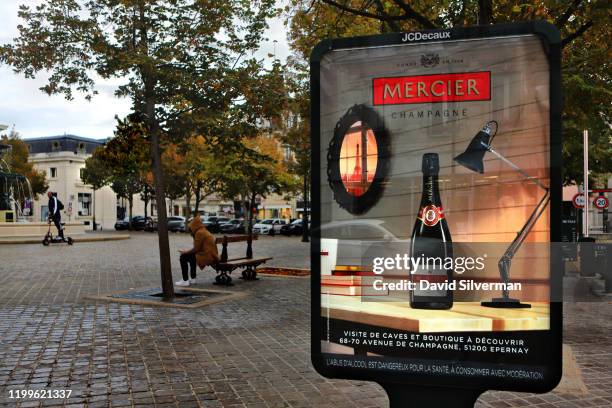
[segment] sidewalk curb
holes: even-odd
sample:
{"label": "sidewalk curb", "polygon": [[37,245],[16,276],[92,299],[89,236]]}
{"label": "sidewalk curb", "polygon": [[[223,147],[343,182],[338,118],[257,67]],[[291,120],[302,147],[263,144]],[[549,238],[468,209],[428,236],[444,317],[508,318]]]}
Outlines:
{"label": "sidewalk curb", "polygon": [[204,294],[212,292],[222,295],[216,298],[208,299],[204,299],[196,303],[186,304],[166,302],[161,299],[154,299],[116,297],[116,295],[126,295],[130,293],[151,289],[155,289],[155,291],[161,291],[161,288],[151,287],[135,288],[110,292],[102,294],[92,295],[86,295],[81,298],[85,301],[114,303],[143,306],[184,309],[195,309],[217,303],[233,300],[241,299],[247,297],[248,293],[240,291],[233,291],[213,289],[207,289],[187,287],[181,289],[180,291]]}
{"label": "sidewalk curb", "polygon": [[[258,275],[269,277],[294,278],[305,279],[310,279],[311,275],[310,273],[310,269],[306,268],[301,268],[278,266],[271,266],[269,267],[265,266],[261,268],[262,272],[257,271]],[[301,275],[294,275],[278,273],[269,273],[265,272],[266,270],[271,271],[289,271],[305,273],[307,272],[307,274]]]}
{"label": "sidewalk curb", "polygon": [[277,274],[261,272],[257,272],[257,275],[260,276],[270,277],[275,278],[273,277],[281,278],[300,279],[310,279],[310,276],[303,276],[285,275]]}
{"label": "sidewalk curb", "polygon": [[585,384],[583,379],[582,372],[577,362],[571,346],[567,344],[563,344],[563,367],[562,369],[563,373],[561,381],[554,390],[555,392],[578,396],[588,395],[588,389]]}
{"label": "sidewalk curb", "polygon": [[[88,237],[89,234],[80,234],[73,236],[74,243],[93,242],[111,241],[120,240],[124,240],[132,238],[130,235],[104,235],[92,236]],[[2,237],[0,240],[0,245],[21,244],[42,244],[42,237],[24,237],[15,239],[11,238]]]}

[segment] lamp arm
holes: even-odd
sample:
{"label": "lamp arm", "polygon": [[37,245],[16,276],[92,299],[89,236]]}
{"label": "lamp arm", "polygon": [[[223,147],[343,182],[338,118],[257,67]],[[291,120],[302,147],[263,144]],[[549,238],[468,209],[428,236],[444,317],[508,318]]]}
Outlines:
{"label": "lamp arm", "polygon": [[537,185],[548,192],[548,188],[541,183],[540,180],[535,177],[531,176],[508,159],[496,151],[489,145],[481,142],[481,143],[487,150],[493,154],[498,158],[514,169],[522,175],[526,179],[532,182]]}
{"label": "lamp arm", "polygon": [[[525,179],[530,181],[543,189],[545,193],[536,206],[528,219],[504,253],[498,262],[498,266],[502,282],[508,284],[510,279],[510,270],[512,259],[523,243],[529,233],[544,211],[550,199],[550,193],[549,188],[542,184],[540,180],[530,175],[518,166],[496,151],[489,145],[481,143],[487,150],[521,174]],[[509,300],[509,291],[505,287],[502,292],[502,297]]]}
{"label": "lamp arm", "polygon": [[[550,199],[549,191],[547,190],[545,194],[538,203],[527,221],[523,226],[515,238],[506,250],[498,262],[498,266],[502,282],[509,283],[510,276],[509,275],[511,263],[515,254],[523,243],[529,233],[546,208]],[[503,289],[503,298],[509,298],[509,294],[507,289]]]}

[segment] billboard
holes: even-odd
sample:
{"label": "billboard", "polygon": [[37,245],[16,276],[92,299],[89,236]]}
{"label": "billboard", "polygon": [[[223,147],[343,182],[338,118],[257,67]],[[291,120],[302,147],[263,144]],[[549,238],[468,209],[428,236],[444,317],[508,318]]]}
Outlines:
{"label": "billboard", "polygon": [[545,23],[518,24],[394,34],[324,41],[315,48],[311,60],[312,130],[312,363],[324,376],[463,388],[544,391],[554,388],[561,376],[561,318],[560,279],[562,268],[553,243],[561,239],[560,43],[556,29]]}

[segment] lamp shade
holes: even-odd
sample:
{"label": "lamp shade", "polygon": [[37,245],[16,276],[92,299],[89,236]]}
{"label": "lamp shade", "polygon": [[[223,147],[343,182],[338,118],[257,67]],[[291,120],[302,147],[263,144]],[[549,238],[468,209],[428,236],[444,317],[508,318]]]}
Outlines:
{"label": "lamp shade", "polygon": [[483,161],[484,155],[488,150],[491,138],[491,131],[490,127],[486,126],[476,134],[464,152],[455,157],[453,160],[468,169],[483,174],[484,172],[484,165]]}

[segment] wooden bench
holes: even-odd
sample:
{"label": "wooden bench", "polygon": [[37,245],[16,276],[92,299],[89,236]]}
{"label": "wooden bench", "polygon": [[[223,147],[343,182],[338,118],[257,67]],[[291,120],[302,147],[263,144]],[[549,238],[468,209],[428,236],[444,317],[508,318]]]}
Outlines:
{"label": "wooden bench", "polygon": [[[213,267],[217,273],[215,280],[215,284],[224,285],[231,285],[232,279],[230,275],[233,271],[239,268],[244,268],[242,272],[242,279],[247,280],[257,280],[256,268],[260,265],[273,258],[271,257],[263,257],[257,258],[253,257],[252,240],[257,239],[256,235],[249,237],[249,235],[238,235],[229,237],[225,236],[216,238],[215,243],[222,244],[222,251],[220,261],[216,264]],[[246,256],[241,258],[228,259],[228,244],[231,242],[246,242],[247,242]]]}

